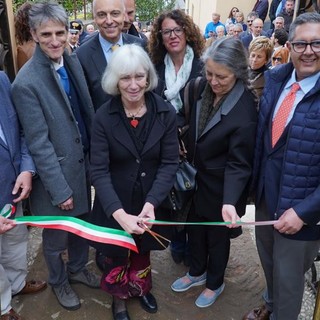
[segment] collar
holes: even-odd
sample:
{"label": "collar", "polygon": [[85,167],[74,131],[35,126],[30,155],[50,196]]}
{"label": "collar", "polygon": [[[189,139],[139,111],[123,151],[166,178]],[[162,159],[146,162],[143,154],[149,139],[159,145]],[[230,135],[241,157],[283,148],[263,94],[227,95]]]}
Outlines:
{"label": "collar", "polygon": [[117,44],[121,46],[123,46],[123,40],[122,33],[120,33],[120,37],[118,41],[116,43],[112,43],[103,38],[99,32],[99,41],[102,48],[104,52],[108,52],[113,45]]}
{"label": "collar", "polygon": [[[304,94],[308,93],[315,85],[320,75],[320,70],[319,72],[304,79],[299,82],[300,87]],[[289,79],[284,88],[285,89],[289,89],[292,85],[293,83],[297,82],[296,77],[296,75],[295,68],[292,72],[290,79]]]}
{"label": "collar", "polygon": [[56,71],[60,68],[64,66],[64,61],[63,56],[61,56],[60,63],[55,63],[57,62],[52,61],[52,63]]}

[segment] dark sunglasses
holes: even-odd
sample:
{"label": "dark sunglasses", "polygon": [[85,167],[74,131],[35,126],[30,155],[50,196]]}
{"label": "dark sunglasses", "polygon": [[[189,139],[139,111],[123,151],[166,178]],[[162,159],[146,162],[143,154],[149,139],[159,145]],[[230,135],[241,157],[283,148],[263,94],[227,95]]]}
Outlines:
{"label": "dark sunglasses", "polygon": [[272,60],[275,61],[281,62],[282,60],[282,58],[280,57],[272,57]]}

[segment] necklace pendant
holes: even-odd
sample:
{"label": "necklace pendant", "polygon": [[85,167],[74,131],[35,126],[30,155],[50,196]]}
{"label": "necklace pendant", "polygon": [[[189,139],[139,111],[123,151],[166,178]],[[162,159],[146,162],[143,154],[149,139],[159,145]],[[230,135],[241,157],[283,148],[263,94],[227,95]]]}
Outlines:
{"label": "necklace pendant", "polygon": [[137,119],[133,118],[130,122],[131,126],[135,128],[138,126],[139,122]]}

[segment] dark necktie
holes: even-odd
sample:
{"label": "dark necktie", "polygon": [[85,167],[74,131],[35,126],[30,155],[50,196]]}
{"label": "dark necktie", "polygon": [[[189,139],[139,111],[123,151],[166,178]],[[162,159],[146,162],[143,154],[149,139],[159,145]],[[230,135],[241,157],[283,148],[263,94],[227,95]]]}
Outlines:
{"label": "dark necktie", "polygon": [[60,76],[60,80],[63,87],[67,95],[69,95],[70,91],[70,86],[68,78],[67,72],[64,66],[61,66],[57,71]]}

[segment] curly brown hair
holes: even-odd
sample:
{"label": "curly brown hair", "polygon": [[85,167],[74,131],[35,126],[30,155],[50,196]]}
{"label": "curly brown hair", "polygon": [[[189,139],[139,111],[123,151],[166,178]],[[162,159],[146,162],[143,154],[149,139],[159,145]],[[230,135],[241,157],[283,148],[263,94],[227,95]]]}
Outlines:
{"label": "curly brown hair", "polygon": [[167,11],[159,15],[156,19],[153,25],[148,44],[148,48],[151,59],[154,64],[162,63],[167,52],[167,51],[164,45],[161,33],[161,29],[164,19],[168,18],[173,20],[180,26],[184,28],[187,44],[193,49],[195,58],[199,58],[204,50],[205,45],[205,41],[203,36],[201,33],[199,28],[193,21],[185,12],[181,10],[175,9],[176,10]]}
{"label": "curly brown hair", "polygon": [[27,3],[22,4],[17,11],[15,17],[15,35],[18,46],[28,41],[32,40],[32,36],[30,31],[29,22],[29,9],[30,11],[32,4],[29,2],[25,2]]}

